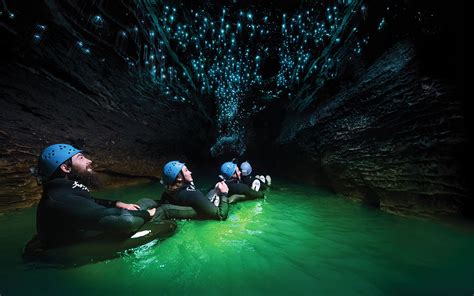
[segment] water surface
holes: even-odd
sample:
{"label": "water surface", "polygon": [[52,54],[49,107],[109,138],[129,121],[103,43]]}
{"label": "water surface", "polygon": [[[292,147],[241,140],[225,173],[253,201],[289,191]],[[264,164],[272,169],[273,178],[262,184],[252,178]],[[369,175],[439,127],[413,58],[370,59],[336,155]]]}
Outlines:
{"label": "water surface", "polygon": [[[209,295],[274,294],[278,295],[294,293],[310,295],[472,295],[474,291],[474,229],[461,225],[447,225],[439,222],[397,216],[362,206],[317,188],[276,180],[278,187],[268,192],[265,200],[243,202],[232,206],[228,221],[179,221],[179,230],[175,235],[164,241],[144,246],[118,258],[72,268],[39,268],[24,264],[21,258],[22,247],[35,232],[35,208],[0,215],[0,295],[65,295],[137,294],[153,295],[204,294]],[[130,202],[143,197],[157,198],[162,190],[161,184],[154,183],[134,187],[109,190],[97,193],[97,197],[118,199]]]}

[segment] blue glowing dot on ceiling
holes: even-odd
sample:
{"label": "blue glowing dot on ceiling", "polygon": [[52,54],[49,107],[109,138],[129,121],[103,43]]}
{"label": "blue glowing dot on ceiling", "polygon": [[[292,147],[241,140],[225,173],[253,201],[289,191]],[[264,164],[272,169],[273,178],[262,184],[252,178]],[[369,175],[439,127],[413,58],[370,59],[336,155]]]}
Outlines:
{"label": "blue glowing dot on ceiling", "polygon": [[95,26],[102,27],[104,24],[104,19],[99,15],[95,15],[94,17],[93,15],[91,22],[92,20],[92,22]]}
{"label": "blue glowing dot on ceiling", "polygon": [[385,18],[382,18],[382,19],[379,24],[377,30],[380,31],[384,28],[385,24]]}
{"label": "blue glowing dot on ceiling", "polygon": [[[117,50],[124,58],[131,71],[136,71],[142,79],[149,79],[164,97],[176,103],[194,105],[197,110],[205,113],[201,98],[210,98],[216,103],[217,145],[228,145],[232,142],[241,147],[238,138],[243,138],[243,128],[239,128],[248,117],[264,109],[265,105],[245,106],[251,92],[261,89],[267,99],[286,96],[291,97],[290,108],[303,108],[318,97],[317,93],[310,96],[302,91],[304,84],[312,84],[312,89],[318,89],[329,79],[336,77],[342,52],[350,53],[345,57],[349,59],[362,53],[369,40],[368,36],[361,36],[357,28],[359,24],[355,15],[369,11],[361,0],[340,0],[330,6],[315,2],[310,8],[274,15],[267,11],[245,10],[234,11],[226,7],[214,13],[201,9],[186,10],[157,2],[150,6],[150,1],[138,0],[136,4],[136,18],[134,22],[114,33]],[[276,74],[272,77],[263,78],[262,70],[270,57],[277,59],[269,65],[274,68]],[[105,21],[101,15],[94,15],[89,19],[95,27],[104,27]],[[92,54],[86,39],[75,44],[85,54]],[[104,32],[103,28],[94,32],[99,35]],[[36,35],[43,37],[37,30],[32,37]],[[382,18],[379,29],[385,25]],[[278,45],[273,44],[271,40],[278,40]]]}

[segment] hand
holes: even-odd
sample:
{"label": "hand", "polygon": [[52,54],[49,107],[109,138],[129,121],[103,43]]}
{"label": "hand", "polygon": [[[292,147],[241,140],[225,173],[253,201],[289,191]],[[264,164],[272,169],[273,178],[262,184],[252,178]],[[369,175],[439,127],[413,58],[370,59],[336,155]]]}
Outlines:
{"label": "hand", "polygon": [[134,204],[130,204],[124,203],[120,201],[119,200],[116,204],[116,207],[119,208],[120,208],[133,211],[138,210],[140,210],[140,207],[138,205]]}
{"label": "hand", "polygon": [[152,217],[154,216],[156,212],[156,208],[150,208],[152,209],[147,209],[148,212],[151,218]]}
{"label": "hand", "polygon": [[218,192],[227,194],[229,190],[227,184],[223,181],[216,183],[216,188]]}

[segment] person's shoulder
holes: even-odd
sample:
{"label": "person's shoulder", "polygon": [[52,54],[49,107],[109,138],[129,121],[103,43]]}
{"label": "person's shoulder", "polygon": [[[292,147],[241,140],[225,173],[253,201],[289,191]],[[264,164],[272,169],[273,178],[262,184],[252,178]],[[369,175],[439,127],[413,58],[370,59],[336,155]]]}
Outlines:
{"label": "person's shoulder", "polygon": [[166,198],[171,199],[184,192],[192,191],[193,186],[190,184],[184,184],[179,187],[171,191],[167,190],[165,190],[162,194],[162,198]]}
{"label": "person's shoulder", "polygon": [[43,202],[49,204],[50,202],[65,201],[65,199],[69,197],[72,192],[71,188],[73,183],[71,180],[59,178],[57,178],[47,182],[43,184],[43,193],[42,198]]}
{"label": "person's shoulder", "polygon": [[59,189],[67,187],[72,187],[73,183],[74,182],[65,178],[55,178],[43,184],[43,188],[46,190],[52,190]]}
{"label": "person's shoulder", "polygon": [[77,181],[66,179],[58,178],[47,182],[43,188],[43,193],[50,196],[54,196],[75,195],[85,197],[90,197],[90,191],[88,187]]}

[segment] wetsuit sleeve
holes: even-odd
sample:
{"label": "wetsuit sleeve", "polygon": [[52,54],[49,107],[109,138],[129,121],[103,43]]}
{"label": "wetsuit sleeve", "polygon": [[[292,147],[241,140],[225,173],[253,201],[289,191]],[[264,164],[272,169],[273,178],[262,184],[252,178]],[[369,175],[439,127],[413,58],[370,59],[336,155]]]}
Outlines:
{"label": "wetsuit sleeve", "polygon": [[50,198],[53,202],[53,207],[64,215],[66,219],[70,219],[77,228],[85,230],[96,230],[103,231],[110,234],[128,234],[136,231],[146,222],[150,219],[149,213],[145,210],[137,211],[132,211],[116,208],[107,208],[96,203],[94,199],[71,194],[66,196],[68,198],[56,199]]}
{"label": "wetsuit sleeve", "polygon": [[117,200],[110,200],[95,198],[92,199],[96,202],[96,203],[105,207],[110,208],[116,207]]}

